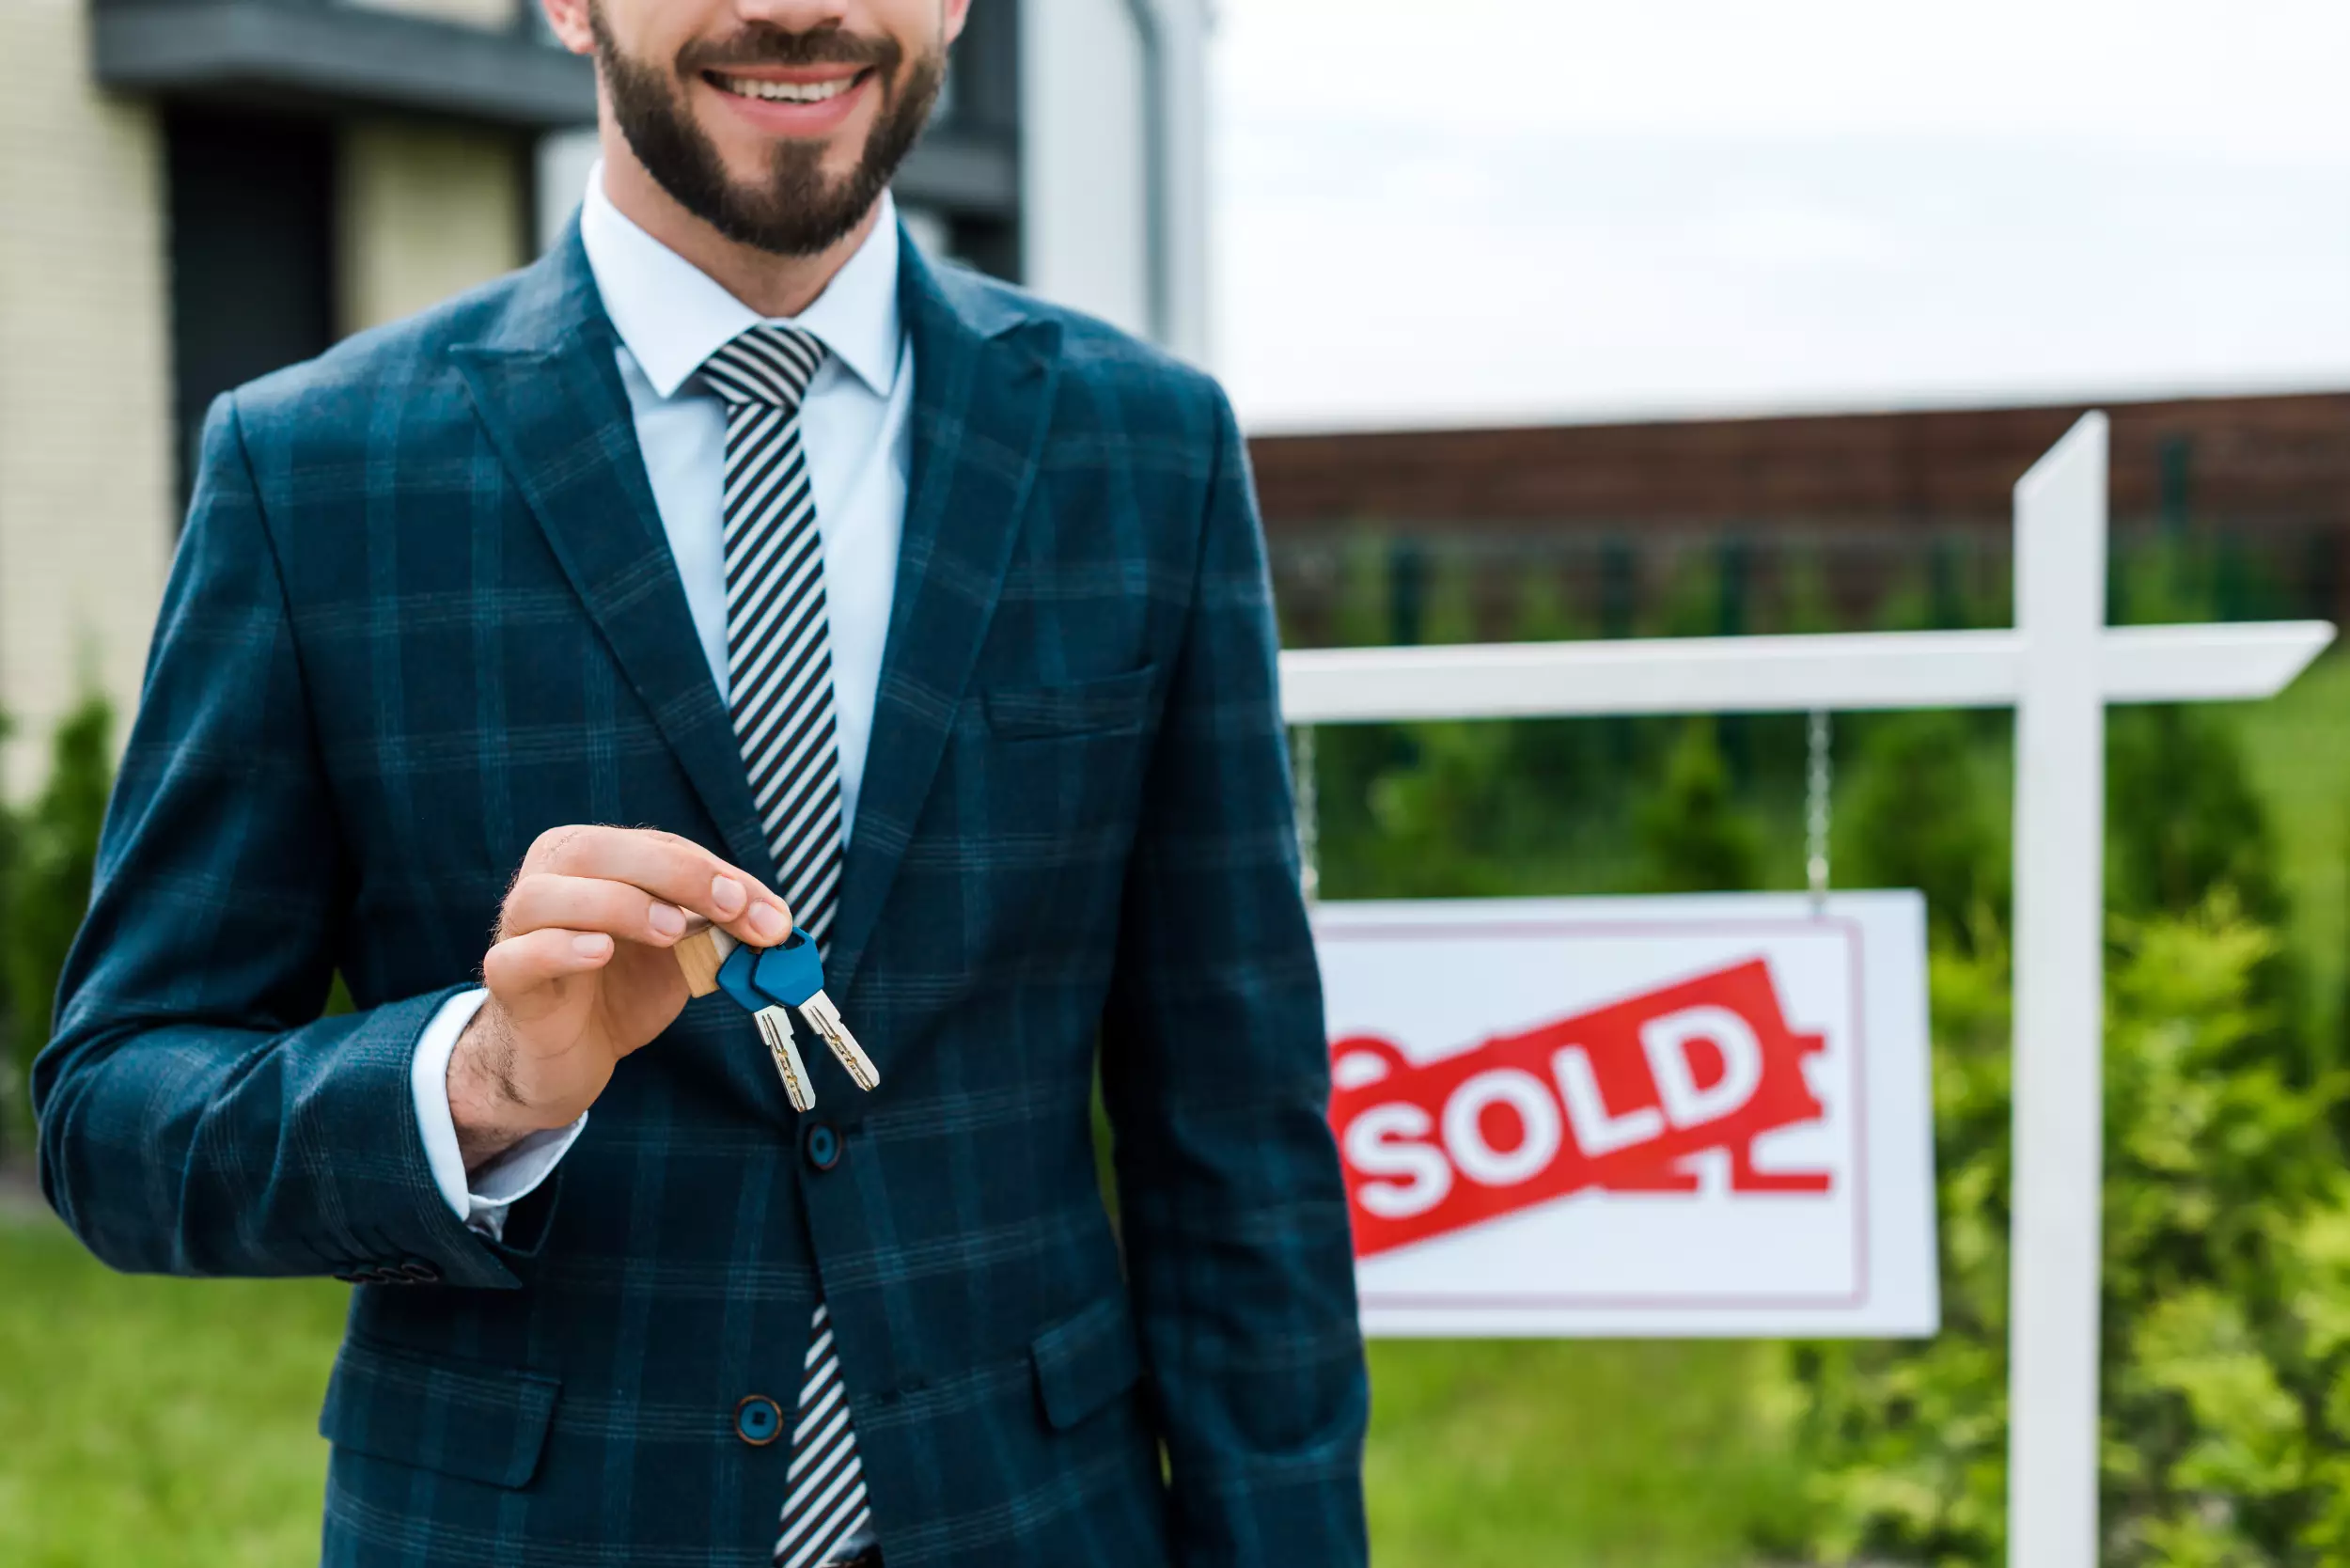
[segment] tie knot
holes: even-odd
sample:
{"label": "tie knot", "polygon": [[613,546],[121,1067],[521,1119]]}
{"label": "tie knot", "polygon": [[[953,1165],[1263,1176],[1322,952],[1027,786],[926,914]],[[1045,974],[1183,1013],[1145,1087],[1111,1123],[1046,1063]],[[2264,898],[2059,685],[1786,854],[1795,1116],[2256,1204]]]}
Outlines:
{"label": "tie knot", "polygon": [[703,378],[729,406],[753,403],[796,410],[825,355],[824,346],[815,336],[796,328],[763,324],[746,330],[715,351],[702,365]]}

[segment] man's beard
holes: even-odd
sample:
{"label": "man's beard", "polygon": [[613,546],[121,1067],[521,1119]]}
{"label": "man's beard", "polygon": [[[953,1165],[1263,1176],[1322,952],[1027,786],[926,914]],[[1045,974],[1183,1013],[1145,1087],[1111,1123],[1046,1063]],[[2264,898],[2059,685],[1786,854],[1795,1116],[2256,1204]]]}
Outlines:
{"label": "man's beard", "polygon": [[[685,210],[735,242],[777,255],[807,256],[824,251],[853,230],[882,194],[927,124],[941,87],[945,66],[944,48],[916,56],[899,78],[906,52],[895,39],[870,39],[831,27],[793,34],[760,24],[722,44],[695,43],[680,53],[674,77],[624,53],[610,35],[601,5],[590,5],[590,20],[617,124],[647,172]],[[708,71],[754,66],[803,66],[837,62],[870,68],[883,102],[858,165],[847,177],[834,181],[822,168],[822,144],[782,142],[775,148],[765,182],[744,185],[729,177],[713,142],[691,116],[680,84]]]}

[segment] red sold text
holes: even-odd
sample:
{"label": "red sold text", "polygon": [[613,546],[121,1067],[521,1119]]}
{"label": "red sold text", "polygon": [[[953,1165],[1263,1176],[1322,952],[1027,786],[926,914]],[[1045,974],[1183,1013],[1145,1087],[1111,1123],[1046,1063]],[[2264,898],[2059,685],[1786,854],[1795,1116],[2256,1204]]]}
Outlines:
{"label": "red sold text", "polygon": [[1517,1034],[1499,1037],[1425,1067],[1411,1066],[1391,1042],[1365,1034],[1335,1042],[1331,1118],[1344,1161],[1356,1255],[1366,1257],[1464,1229],[1588,1189],[1653,1192],[1694,1191],[1697,1178],[1679,1167],[1688,1155],[1716,1148],[1730,1152],[1732,1191],[1823,1193],[1830,1187],[1825,1172],[1759,1172],[1750,1146],[1763,1133],[1820,1120],[1824,1109],[1804,1078],[1803,1058],[1824,1047],[1822,1036],[1794,1033],[1785,1023],[1766,961],[1757,959]]}

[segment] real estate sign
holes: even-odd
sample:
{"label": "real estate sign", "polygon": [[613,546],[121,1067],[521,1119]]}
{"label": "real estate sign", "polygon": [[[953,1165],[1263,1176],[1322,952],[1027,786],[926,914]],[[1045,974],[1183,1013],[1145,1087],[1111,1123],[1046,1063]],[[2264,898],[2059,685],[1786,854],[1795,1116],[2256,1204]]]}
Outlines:
{"label": "real estate sign", "polygon": [[1315,914],[1334,1068],[1331,1119],[1344,1162],[1365,1326],[1371,1334],[1470,1336],[1926,1336],[1938,1326],[1922,902],[1915,892],[1834,894],[1817,907],[1803,894],[1321,904]]}

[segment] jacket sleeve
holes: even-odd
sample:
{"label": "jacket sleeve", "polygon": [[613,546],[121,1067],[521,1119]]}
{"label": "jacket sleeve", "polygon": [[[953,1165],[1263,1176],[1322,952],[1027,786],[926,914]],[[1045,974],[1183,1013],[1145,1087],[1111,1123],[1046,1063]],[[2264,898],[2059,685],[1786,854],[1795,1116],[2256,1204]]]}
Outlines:
{"label": "jacket sleeve", "polygon": [[196,494],[164,594],[141,699],[102,835],[90,907],[61,977],[55,1035],[32,1070],[44,1193],[67,1224],[103,1261],[124,1271],[258,1276],[324,1274],[511,1287],[505,1248],[468,1231],[438,1192],[422,1145],[409,1083],[415,1043],[453,987],[346,1015],[321,1019],[353,881],[315,743],[286,596],[232,397],[222,398],[208,417]]}
{"label": "jacket sleeve", "polygon": [[1326,1115],[1329,1087],[1320,979],[1302,898],[1265,553],[1243,443],[1228,403],[1215,393],[1214,471],[1188,624],[1172,671],[1132,857],[1103,1043],[1103,1086],[1112,1124],[1127,1263],[1168,1455],[1177,1561],[1183,1564],[1361,1564],[1366,1559],[1360,1469],[1368,1404],[1343,1184]]}

